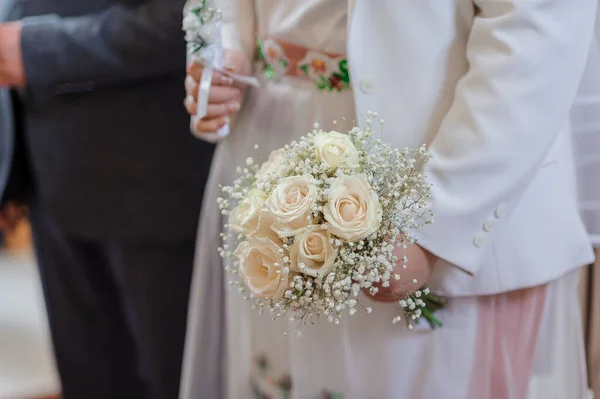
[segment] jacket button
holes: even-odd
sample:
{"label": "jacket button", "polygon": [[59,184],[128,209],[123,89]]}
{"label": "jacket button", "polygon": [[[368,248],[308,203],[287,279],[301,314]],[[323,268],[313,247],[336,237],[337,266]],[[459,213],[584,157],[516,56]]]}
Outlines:
{"label": "jacket button", "polygon": [[474,237],[473,241],[473,245],[476,247],[482,247],[485,243],[485,236],[484,238],[483,234],[478,234]]}
{"label": "jacket button", "polygon": [[506,204],[503,203],[499,205],[498,206],[495,210],[494,215],[495,213],[496,218],[504,218],[507,216],[508,212]]}
{"label": "jacket button", "polygon": [[370,79],[365,79],[362,79],[359,84],[360,90],[365,94],[369,94],[373,92],[373,81]]}
{"label": "jacket button", "polygon": [[483,226],[484,231],[489,232],[491,232],[493,228],[494,224],[494,222],[493,220],[489,220],[485,222]]}

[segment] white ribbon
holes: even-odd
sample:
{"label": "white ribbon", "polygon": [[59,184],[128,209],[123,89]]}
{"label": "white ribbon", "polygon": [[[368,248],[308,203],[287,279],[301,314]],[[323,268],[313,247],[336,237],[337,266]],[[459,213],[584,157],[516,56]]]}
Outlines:
{"label": "white ribbon", "polygon": [[192,132],[194,136],[208,141],[215,142],[222,138],[227,137],[230,132],[230,127],[229,123],[220,128],[217,132],[213,133],[199,132],[194,128],[198,121],[207,115],[210,89],[215,70],[232,78],[235,81],[255,87],[260,87],[258,80],[254,77],[244,76],[224,70],[224,53],[222,43],[222,34],[220,22],[217,22],[215,28],[215,39],[213,43],[203,48],[194,55],[194,61],[202,63],[204,67],[199,86],[196,115],[192,119]]}

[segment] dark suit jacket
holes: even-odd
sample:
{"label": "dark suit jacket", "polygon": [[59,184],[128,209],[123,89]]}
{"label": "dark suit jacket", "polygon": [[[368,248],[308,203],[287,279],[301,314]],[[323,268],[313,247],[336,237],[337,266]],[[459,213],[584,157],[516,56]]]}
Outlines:
{"label": "dark suit jacket", "polygon": [[[17,195],[27,194],[27,175],[32,176],[36,200],[44,205],[65,231],[83,237],[113,239],[186,239],[194,237],[204,187],[211,161],[213,146],[193,138],[189,132],[189,118],[183,108],[185,67],[185,45],[181,28],[183,0],[1,0],[0,19],[23,19],[22,47],[28,86],[19,97],[23,110],[22,116],[25,151],[17,151],[13,104],[5,90],[0,90],[0,193],[17,180]],[[25,152],[29,155],[30,174],[18,169],[28,166],[27,162],[13,163],[14,156],[23,157]]]}

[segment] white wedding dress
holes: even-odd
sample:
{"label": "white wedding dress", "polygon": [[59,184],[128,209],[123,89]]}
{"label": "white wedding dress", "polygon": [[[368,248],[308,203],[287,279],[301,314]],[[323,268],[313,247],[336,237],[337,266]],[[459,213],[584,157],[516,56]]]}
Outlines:
{"label": "white wedding dress", "polygon": [[[338,327],[323,320],[303,327],[301,338],[295,338],[294,325],[283,318],[273,322],[268,315],[259,316],[234,288],[228,286],[229,276],[224,275],[222,261],[217,252],[224,221],[217,208],[220,186],[231,184],[235,176],[235,168],[251,156],[257,159],[307,133],[317,121],[325,129],[344,130],[352,126],[354,107],[352,91],[321,91],[310,80],[285,76],[276,81],[264,81],[260,89],[250,89],[230,136],[220,143],[216,152],[200,221],[181,393],[181,399],[322,399],[522,399],[526,390],[530,399],[587,399],[585,361],[578,308],[566,300],[576,289],[577,277],[574,273],[539,289],[479,298],[454,298],[439,315],[445,326],[435,331],[421,326],[412,331],[390,322],[397,309],[395,305],[373,303],[364,298],[374,309],[371,315],[360,313],[346,317]],[[254,7],[258,35],[328,53],[344,54],[346,47],[346,0],[257,0]],[[261,66],[257,66],[257,76],[262,77]]]}

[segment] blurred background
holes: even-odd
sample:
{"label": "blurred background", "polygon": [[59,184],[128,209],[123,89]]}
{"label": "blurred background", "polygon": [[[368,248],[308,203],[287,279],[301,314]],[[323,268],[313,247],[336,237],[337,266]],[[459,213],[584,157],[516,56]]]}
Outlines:
{"label": "blurred background", "polygon": [[60,390],[58,378],[55,371],[42,294],[38,273],[31,247],[30,231],[27,222],[23,222],[14,234],[2,237],[2,248],[0,252],[0,399],[55,399]]}

